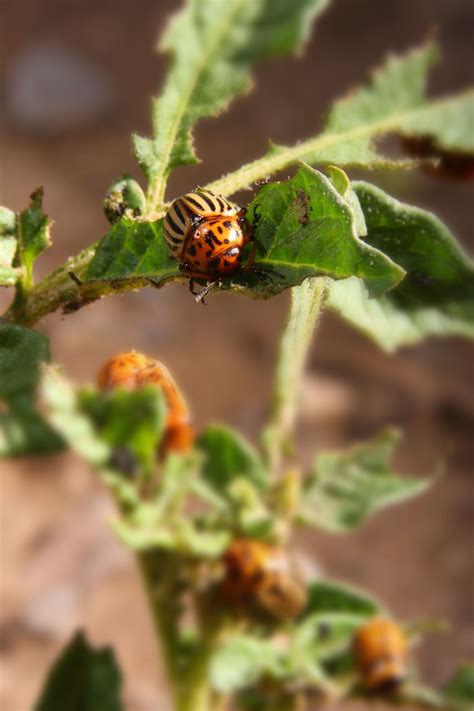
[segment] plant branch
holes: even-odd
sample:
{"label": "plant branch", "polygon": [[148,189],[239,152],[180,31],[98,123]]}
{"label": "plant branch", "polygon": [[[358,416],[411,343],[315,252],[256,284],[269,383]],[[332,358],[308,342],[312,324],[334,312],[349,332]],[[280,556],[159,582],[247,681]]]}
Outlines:
{"label": "plant branch", "polygon": [[177,700],[179,696],[180,678],[180,671],[178,667],[179,657],[177,623],[177,611],[175,607],[176,597],[173,588],[175,584],[176,568],[172,561],[168,561],[166,554],[158,555],[144,553],[137,556],[152,614],[157,637],[160,641],[168,680],[173,698]]}
{"label": "plant branch", "polygon": [[[300,161],[306,161],[312,164],[328,163],[325,152],[328,148],[333,149],[335,153],[340,151],[342,146],[358,139],[366,138],[371,139],[396,131],[401,123],[408,120],[413,121],[436,108],[446,108],[452,102],[456,101],[459,97],[448,97],[431,103],[424,107],[394,114],[381,120],[366,123],[347,130],[333,133],[324,132],[312,138],[290,147],[277,147],[263,157],[244,165],[240,168],[208,184],[206,188],[225,196],[230,195],[240,190],[248,188],[251,184],[264,179],[291,165]],[[400,161],[396,163],[374,156],[374,160],[370,164],[356,163],[358,168],[374,168],[379,162],[382,166],[388,162],[392,167],[412,167],[419,164],[419,161]],[[338,161],[343,166],[344,161]]]}
{"label": "plant branch", "polygon": [[[98,297],[102,294],[97,293],[97,286],[93,284],[80,287],[79,283],[95,253],[95,243],[67,261],[60,267],[52,272],[30,289],[22,291],[22,300],[15,299],[4,316],[4,320],[26,326],[31,326],[44,316],[68,304]],[[70,274],[75,274],[76,280]]]}
{"label": "plant branch", "polygon": [[289,318],[281,339],[274,388],[270,422],[264,433],[264,445],[269,466],[276,473],[285,452],[295,422],[301,379],[313,333],[323,302],[325,287],[325,277],[314,277],[306,280],[300,285],[291,289],[291,304]]}

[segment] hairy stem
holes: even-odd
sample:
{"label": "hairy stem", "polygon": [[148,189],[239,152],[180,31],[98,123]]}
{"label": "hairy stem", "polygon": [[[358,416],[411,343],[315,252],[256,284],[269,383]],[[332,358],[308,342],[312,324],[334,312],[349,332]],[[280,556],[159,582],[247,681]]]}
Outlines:
{"label": "hairy stem", "polygon": [[289,318],[281,339],[274,388],[270,422],[264,434],[264,443],[267,459],[272,471],[277,471],[285,452],[295,422],[301,379],[313,333],[323,302],[325,287],[325,277],[307,278],[301,285],[291,289],[291,304]]}
{"label": "hairy stem", "polygon": [[138,556],[138,561],[143,577],[145,589],[152,613],[157,637],[160,642],[167,676],[173,698],[177,699],[179,694],[178,644],[177,623],[177,610],[173,608],[175,601],[173,587],[175,583],[175,570],[168,560],[166,555],[152,555],[145,553]]}
{"label": "hairy stem", "polygon": [[[457,101],[459,97],[446,97],[419,108],[414,108],[374,121],[336,132],[323,132],[313,138],[300,142],[293,146],[277,148],[264,156],[251,162],[207,185],[208,189],[224,195],[231,195],[240,190],[247,188],[252,184],[269,176],[299,161],[306,161],[311,164],[328,164],[328,149],[336,155],[339,147],[356,140],[364,139],[371,140],[396,130],[402,122],[408,119],[415,120],[422,117],[435,108],[448,107],[452,102]],[[373,168],[376,162],[375,158],[370,164],[356,164],[360,168]],[[405,161],[406,167],[413,167],[413,162]],[[382,157],[379,162],[385,163]]]}
{"label": "hairy stem", "polygon": [[16,298],[4,316],[5,320],[26,326],[30,326],[34,324],[44,316],[68,304],[83,302],[88,299],[98,298],[101,294],[97,292],[97,286],[92,284],[80,287],[79,282],[84,275],[95,252],[95,245],[91,245],[76,256],[71,258],[63,265],[51,273],[29,290],[23,290],[21,300]]}

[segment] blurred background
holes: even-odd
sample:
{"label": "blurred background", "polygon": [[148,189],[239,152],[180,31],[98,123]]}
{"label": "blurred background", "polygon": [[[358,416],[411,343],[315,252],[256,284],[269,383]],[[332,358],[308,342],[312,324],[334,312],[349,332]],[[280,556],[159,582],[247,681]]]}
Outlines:
{"label": "blurred background", "polygon": [[[453,634],[430,636],[418,652],[423,675],[430,684],[442,682],[458,662],[474,656],[473,492],[472,479],[473,444],[472,347],[461,340],[433,340],[390,357],[327,313],[311,351],[298,437],[302,459],[309,462],[316,449],[339,447],[371,435],[390,422],[407,430],[397,461],[400,470],[419,475],[431,474],[443,459],[447,472],[428,495],[376,517],[356,535],[343,537],[306,533],[296,544],[317,568],[334,577],[371,589],[402,619],[438,617],[451,621]],[[54,246],[39,261],[38,276],[47,272],[107,231],[100,203],[110,182],[125,171],[142,180],[130,153],[130,132],[149,133],[150,97],[161,85],[167,60],[153,51],[156,40],[177,0],[67,0],[1,0],[1,203],[20,211],[35,187],[45,186],[45,209],[54,221]],[[158,655],[138,574],[130,555],[115,542],[105,522],[113,513],[108,497],[90,470],[72,455],[1,463],[0,708],[4,711],[27,711],[32,705],[47,669],[75,628],[84,626],[94,643],[114,645],[125,673],[126,708],[135,711],[170,711]],[[170,182],[170,198],[264,153],[268,138],[286,144],[315,134],[331,100],[365,79],[370,68],[380,63],[387,50],[402,50],[420,42],[435,28],[444,51],[444,63],[434,72],[433,92],[452,92],[473,80],[472,34],[474,11],[472,0],[388,0],[382,5],[375,0],[338,1],[322,18],[303,58],[269,62],[255,72],[256,88],[218,119],[202,121],[196,133],[196,146],[203,165],[179,170]],[[278,332],[286,315],[287,295],[265,302],[222,295],[210,297],[207,309],[195,304],[184,285],[172,285],[160,291],[148,290],[107,298],[70,316],[51,315],[39,327],[51,337],[53,358],[76,381],[92,381],[105,358],[133,348],[163,360],[171,369],[187,395],[198,426],[213,420],[227,421],[254,438],[266,415]],[[473,185],[420,175],[369,176],[398,197],[435,211],[472,251]],[[194,364],[206,362],[208,378],[195,378]]]}

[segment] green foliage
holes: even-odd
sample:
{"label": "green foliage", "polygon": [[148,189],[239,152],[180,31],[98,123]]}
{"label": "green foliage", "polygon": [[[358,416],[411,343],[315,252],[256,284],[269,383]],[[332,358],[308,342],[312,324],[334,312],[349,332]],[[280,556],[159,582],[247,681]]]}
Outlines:
{"label": "green foliage", "polygon": [[[354,215],[350,205],[339,193],[322,173],[303,165],[295,176],[286,182],[264,185],[249,207],[250,218],[255,220],[256,215],[260,215],[254,232],[258,247],[256,265],[277,273],[272,278],[272,291],[277,291],[300,282],[305,277],[325,274],[335,278],[343,278],[353,274],[365,280],[371,292],[379,293],[391,288],[403,278],[404,272],[381,252],[364,243],[357,234]],[[261,288],[267,290],[266,280],[261,278],[253,285],[256,291]]]}
{"label": "green foliage", "polygon": [[363,283],[356,279],[331,283],[327,304],[344,318],[371,337],[384,349],[393,350],[400,345],[413,344],[430,335],[455,335],[474,336],[474,265],[442,222],[431,213],[397,201],[378,188],[365,182],[354,182],[353,188],[362,208],[367,228],[364,240],[387,255],[408,273],[404,280],[387,294],[374,299],[370,298]]}
{"label": "green foliage", "polygon": [[369,617],[374,615],[381,611],[381,607],[379,603],[365,593],[342,583],[328,580],[318,580],[311,583],[308,587],[308,598],[306,607],[304,612],[304,616],[315,614],[321,615],[338,613]]}
{"label": "green foliage", "polygon": [[434,155],[437,151],[442,155],[448,153],[469,155],[474,152],[472,125],[474,113],[474,94],[472,90],[450,97],[433,100],[426,99],[425,91],[429,69],[438,56],[437,47],[431,43],[402,55],[390,57],[382,68],[375,73],[370,84],[350,93],[346,98],[336,102],[330,112],[324,131],[318,135],[291,147],[275,146],[263,157],[212,183],[210,187],[225,194],[230,194],[301,160],[311,164],[329,163],[366,168],[383,168],[414,167],[413,162],[385,157],[375,140],[389,134],[397,133],[406,137],[430,137]]}
{"label": "green foliage", "polygon": [[30,454],[48,454],[62,448],[63,443],[60,437],[50,428],[36,408],[36,389],[40,374],[41,364],[50,361],[49,341],[45,336],[21,327],[0,322],[0,401],[6,408],[0,412],[0,456],[12,456]]}
{"label": "green foliage", "polygon": [[138,551],[154,551],[159,550],[172,551],[178,554],[213,558],[221,554],[229,543],[230,535],[227,526],[219,525],[214,516],[207,517],[206,513],[192,514],[189,505],[191,498],[200,502],[205,512],[210,500],[215,505],[217,497],[212,491],[207,491],[199,479],[199,461],[193,453],[185,455],[172,453],[165,460],[148,501],[137,498],[135,505],[130,507],[113,525],[118,537],[129,547]]}
{"label": "green foliage", "polygon": [[471,128],[474,115],[474,93],[470,92],[451,98],[430,102],[426,97],[426,85],[429,70],[438,57],[437,47],[430,43],[421,48],[413,50],[405,55],[390,57],[382,68],[375,73],[370,84],[352,93],[348,97],[337,102],[329,115],[323,136],[330,145],[333,135],[345,134],[344,140],[340,141],[334,146],[322,147],[316,160],[326,160],[340,164],[353,164],[372,165],[380,160],[380,149],[376,149],[372,143],[375,138],[389,132],[396,132],[406,136],[430,136],[439,148],[455,151],[474,151],[474,142]]}
{"label": "green foliage", "polygon": [[459,711],[467,711],[474,708],[474,664],[463,664],[456,672],[443,688],[442,692],[444,699],[450,703],[454,709],[459,709]]}
{"label": "green foliage", "polygon": [[285,654],[269,641],[249,636],[234,636],[222,645],[213,656],[210,668],[210,679],[213,687],[217,692],[228,693],[254,685],[264,674],[274,678],[284,677],[286,671]]}
{"label": "green foliage", "polygon": [[190,0],[185,9],[173,18],[160,42],[160,49],[173,55],[173,61],[161,97],[154,102],[153,111],[154,138],[150,140],[134,136],[134,147],[136,155],[151,184],[150,188],[153,198],[151,207],[155,207],[162,202],[166,180],[170,172],[178,166],[197,162],[194,152],[190,132],[197,120],[221,112],[233,97],[249,89],[249,75],[252,65],[266,58],[298,50],[308,35],[310,19],[320,13],[329,0],[295,0],[291,3],[281,0],[256,0],[250,3],[246,0],[230,0],[224,3],[219,0],[209,0],[204,3],[197,0]]}
{"label": "green foliage", "polygon": [[18,278],[19,271],[13,264],[17,246],[16,231],[16,216],[13,211],[5,207],[0,207],[0,286],[14,286]]}
{"label": "green foliage", "polygon": [[51,244],[50,233],[51,222],[42,209],[43,189],[39,188],[31,194],[30,206],[17,215],[6,207],[0,207],[0,286],[13,286],[19,281],[23,290],[29,288],[33,285],[33,265],[38,256]]}
{"label": "green foliage", "polygon": [[116,389],[104,394],[90,388],[79,393],[79,409],[89,416],[99,439],[103,441],[114,451],[128,452],[146,474],[151,474],[155,464],[157,450],[163,434],[167,415],[166,406],[161,390],[149,385],[136,391]]}
{"label": "green foliage", "polygon": [[48,417],[55,430],[60,433],[71,449],[75,451],[87,461],[101,470],[107,466],[112,453],[111,447],[98,437],[90,420],[80,409],[78,405],[78,393],[71,383],[64,378],[56,369],[50,368],[44,372],[41,384],[41,393],[48,411]]}
{"label": "green foliage", "polygon": [[39,700],[35,706],[35,711],[95,711],[120,711],[124,708],[121,701],[121,674],[112,651],[108,648],[98,649],[92,648],[82,633],[77,633],[56,662],[49,674]]}
{"label": "green foliage", "polygon": [[368,619],[381,611],[380,606],[371,598],[344,585],[328,581],[313,581],[308,586],[309,603],[305,611],[295,623],[281,632],[280,638],[272,632],[265,637],[249,632],[245,635],[236,635],[223,641],[213,657],[210,671],[213,687],[218,691],[226,693],[251,687],[263,679],[296,685],[314,685],[321,690],[334,692],[335,688],[325,668],[327,664],[349,654],[354,632]]}
{"label": "green foliage", "polygon": [[[327,274],[335,278],[344,278],[355,274],[366,282],[371,292],[380,293],[396,285],[404,275],[404,271],[381,252],[359,239],[356,228],[357,224],[351,206],[338,192],[323,174],[303,165],[294,178],[282,183],[275,183],[263,186],[249,208],[249,219],[256,221],[255,236],[258,246],[255,266],[259,271],[243,271],[224,282],[224,287],[244,291],[254,296],[267,297],[300,282],[306,277]],[[87,273],[87,280],[101,279],[116,280],[147,278],[156,286],[179,277],[178,263],[171,260],[162,236],[162,222],[137,222],[122,219],[102,240]]]}
{"label": "green foliage", "polygon": [[112,183],[105,196],[103,204],[103,209],[106,217],[111,224],[117,222],[123,215],[127,214],[133,217],[138,217],[145,211],[146,203],[146,198],[139,184],[129,176],[125,175]]}
{"label": "green foliage", "polygon": [[223,489],[230,485],[235,478],[244,478],[259,488],[269,487],[268,474],[265,470],[263,463],[256,450],[229,428],[221,425],[213,425],[206,428],[198,439],[197,446],[204,454],[203,477],[217,489]]}
{"label": "green foliage", "polygon": [[[292,147],[272,146],[266,156],[207,186],[227,196],[292,164],[302,164],[288,181],[263,185],[247,209],[256,242],[255,261],[213,287],[264,299],[292,287],[292,307],[281,345],[270,421],[263,434],[263,455],[227,426],[207,426],[189,452],[166,451],[167,409],[159,387],[106,392],[74,387],[54,369],[41,368],[49,359],[49,342],[41,335],[5,321],[0,323],[0,395],[7,407],[0,415],[4,430],[0,443],[2,453],[52,451],[65,443],[96,467],[117,502],[118,514],[112,525],[119,539],[139,554],[179,711],[202,711],[233,694],[249,708],[294,711],[296,690],[308,690],[334,699],[362,692],[352,658],[352,637],[361,624],[384,610],[375,599],[346,585],[323,579],[306,584],[307,606],[295,620],[280,620],[264,607],[262,588],[255,592],[263,606],[248,616],[245,602],[231,611],[222,598],[221,576],[231,574],[220,557],[235,537],[257,538],[284,548],[294,524],[301,522],[335,532],[350,532],[381,508],[424,492],[432,482],[396,476],[389,466],[398,437],[392,430],[342,453],[319,453],[310,475],[301,483],[291,447],[301,376],[313,329],[323,302],[388,350],[437,334],[474,335],[474,268],[445,226],[430,213],[401,203],[368,183],[352,182],[342,169],[327,163],[365,167],[414,167],[418,162],[388,158],[378,139],[393,132],[407,139],[428,139],[434,155],[473,155],[474,93],[430,101],[426,96],[427,73],[438,55],[431,43],[405,55],[389,58],[368,84],[333,105],[322,133]],[[0,286],[17,286],[17,295],[6,317],[14,322],[32,323],[61,305],[71,310],[106,293],[186,279],[178,262],[171,259],[163,237],[164,194],[171,170],[197,162],[191,135],[197,120],[221,112],[234,97],[248,90],[253,65],[267,58],[301,49],[313,18],[323,11],[330,0],[190,0],[168,25],[160,46],[172,59],[161,97],[153,103],[153,138],[133,137],[134,152],[148,179],[147,196],[129,175],[115,181],[105,196],[104,210],[112,226],[103,239],[33,286],[33,265],[49,243],[50,222],[42,210],[42,188],[33,193],[30,206],[19,215],[0,207]],[[92,649],[82,635],[77,635],[52,671],[37,710],[116,711],[120,710],[120,674],[110,651]],[[473,671],[466,665],[440,693],[413,684],[404,686],[391,701],[453,711],[467,711],[473,699]],[[271,567],[269,579],[258,569],[251,583],[271,583],[271,594],[285,595],[285,571]],[[51,427],[37,411],[35,398],[42,370],[41,391]],[[301,162],[327,165],[327,176]],[[185,635],[191,617],[194,630]]]}
{"label": "green foliage", "polygon": [[357,445],[343,453],[322,453],[316,458],[313,473],[304,480],[299,517],[302,522],[335,532],[347,532],[359,526],[371,515],[385,506],[405,500],[424,492],[431,484],[431,480],[400,477],[391,473],[390,464],[394,449],[399,440],[399,434],[392,430],[385,430],[373,441]]}
{"label": "green foliage", "polygon": [[42,208],[43,194],[43,189],[40,188],[31,194],[31,201],[29,207],[19,214],[17,222],[17,251],[14,264],[22,269],[22,279],[26,287],[33,285],[33,265],[38,256],[51,245],[50,232],[51,221],[44,213]]}
{"label": "green foliage", "polygon": [[128,279],[132,280],[145,277],[157,286],[167,281],[180,277],[178,262],[171,260],[169,251],[163,238],[162,221],[148,222],[137,221],[124,217],[109,231],[99,244],[94,257],[87,271],[86,280],[96,280],[111,281]]}

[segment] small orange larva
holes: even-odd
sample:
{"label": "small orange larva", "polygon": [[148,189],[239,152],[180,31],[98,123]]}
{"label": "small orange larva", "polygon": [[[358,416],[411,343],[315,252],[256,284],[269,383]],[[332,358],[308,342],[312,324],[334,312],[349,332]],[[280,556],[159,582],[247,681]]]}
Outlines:
{"label": "small orange larva", "polygon": [[255,604],[281,619],[294,618],[304,607],[306,600],[305,588],[295,576],[287,555],[283,549],[258,540],[242,538],[234,540],[222,557],[225,573],[220,588],[220,593],[223,600],[230,604],[236,605]]}
{"label": "small orange larva", "polygon": [[168,370],[163,364],[140,353],[133,351],[128,353],[122,353],[108,360],[100,370],[98,376],[98,387],[103,390],[108,390],[118,387],[134,390],[147,385],[156,385],[162,389],[168,409],[167,423],[162,445],[162,452],[175,451],[189,451],[194,441],[195,433],[189,422],[189,412],[185,400]]}
{"label": "small orange larva", "polygon": [[405,634],[398,624],[388,618],[374,618],[358,629],[353,640],[353,651],[357,668],[361,676],[363,685],[370,690],[387,690],[396,688],[405,679],[408,649],[408,644]]}

